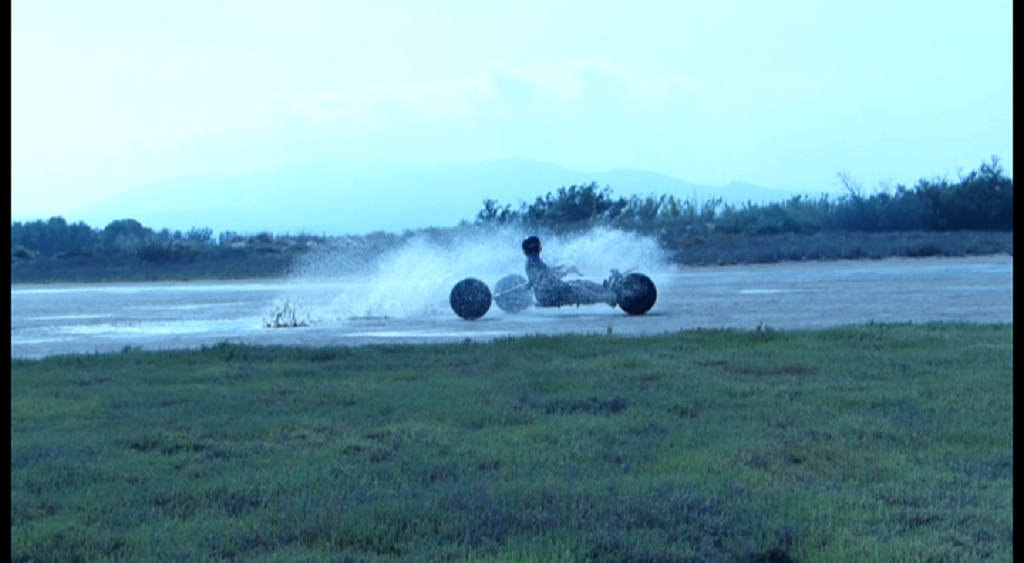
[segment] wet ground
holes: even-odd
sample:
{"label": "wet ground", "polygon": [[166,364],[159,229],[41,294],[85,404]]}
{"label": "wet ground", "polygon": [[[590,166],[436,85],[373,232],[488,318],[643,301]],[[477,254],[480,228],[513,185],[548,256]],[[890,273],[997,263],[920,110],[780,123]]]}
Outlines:
{"label": "wet ground", "polygon": [[[967,321],[989,323],[1013,322],[1013,259],[1007,255],[950,259],[893,259],[877,261],[816,262],[674,269],[648,273],[658,287],[658,300],[649,314],[633,318],[605,305],[528,310],[510,315],[494,307],[481,319],[465,322],[445,306],[450,282],[427,289],[430,295],[424,306],[399,316],[347,314],[339,302],[370,293],[357,279],[336,283],[281,281],[35,285],[12,286],[12,357],[36,358],[54,354],[121,350],[127,346],[157,349],[198,347],[224,341],[309,346],[485,340],[497,337],[568,332],[628,335],[656,334],[700,327],[755,329],[758,325],[778,329],[813,328],[871,322]],[[297,328],[267,328],[263,325],[286,300],[296,303],[297,320],[312,320],[312,326]]]}

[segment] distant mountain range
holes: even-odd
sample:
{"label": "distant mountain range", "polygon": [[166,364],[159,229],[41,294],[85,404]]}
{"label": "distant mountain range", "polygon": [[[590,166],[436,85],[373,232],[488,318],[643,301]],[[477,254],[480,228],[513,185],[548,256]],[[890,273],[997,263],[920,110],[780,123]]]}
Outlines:
{"label": "distant mountain range", "polygon": [[187,230],[193,227],[209,227],[216,233],[224,231],[330,235],[363,234],[375,231],[401,232],[407,229],[456,226],[462,220],[472,221],[487,198],[518,208],[520,202],[532,203],[535,199],[564,186],[590,184],[610,187],[615,196],[672,196],[701,203],[717,196],[730,203],[781,201],[798,193],[735,182],[723,187],[696,185],[663,174],[639,170],[618,170],[602,173],[580,172],[537,161],[508,159],[483,162],[420,163],[391,161],[334,161],[287,165],[273,170],[231,175],[204,175],[175,177],[124,192],[64,216],[70,222],[83,221],[98,229],[117,219],[132,218],[153,229]]}

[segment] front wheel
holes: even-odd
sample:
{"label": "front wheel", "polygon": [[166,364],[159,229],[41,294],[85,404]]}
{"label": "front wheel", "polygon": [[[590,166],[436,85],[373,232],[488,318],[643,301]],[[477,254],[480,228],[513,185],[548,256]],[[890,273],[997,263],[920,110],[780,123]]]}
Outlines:
{"label": "front wheel", "polygon": [[618,306],[629,315],[643,315],[653,307],[657,298],[657,291],[653,282],[648,276],[638,273],[629,273],[614,285]]}
{"label": "front wheel", "polygon": [[533,304],[533,296],[531,291],[527,288],[528,282],[527,278],[516,274],[511,274],[502,278],[495,284],[494,288],[493,299],[500,309],[509,313],[518,313],[524,310]]}

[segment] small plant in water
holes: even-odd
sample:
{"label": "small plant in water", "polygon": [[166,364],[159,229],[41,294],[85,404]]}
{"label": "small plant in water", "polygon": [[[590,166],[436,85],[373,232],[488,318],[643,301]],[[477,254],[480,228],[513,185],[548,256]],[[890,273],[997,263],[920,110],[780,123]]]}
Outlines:
{"label": "small plant in water", "polygon": [[311,325],[311,321],[308,317],[304,319],[298,319],[296,310],[290,301],[286,301],[282,307],[274,313],[273,319],[268,320],[264,318],[264,328],[286,328],[307,327]]}

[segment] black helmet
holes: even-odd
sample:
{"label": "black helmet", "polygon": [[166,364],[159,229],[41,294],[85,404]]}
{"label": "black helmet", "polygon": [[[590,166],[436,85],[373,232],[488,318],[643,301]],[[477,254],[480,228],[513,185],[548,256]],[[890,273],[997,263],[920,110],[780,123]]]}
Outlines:
{"label": "black helmet", "polygon": [[522,243],[522,247],[524,254],[528,255],[539,254],[541,250],[541,244],[540,239],[536,236],[531,235],[525,238]]}

